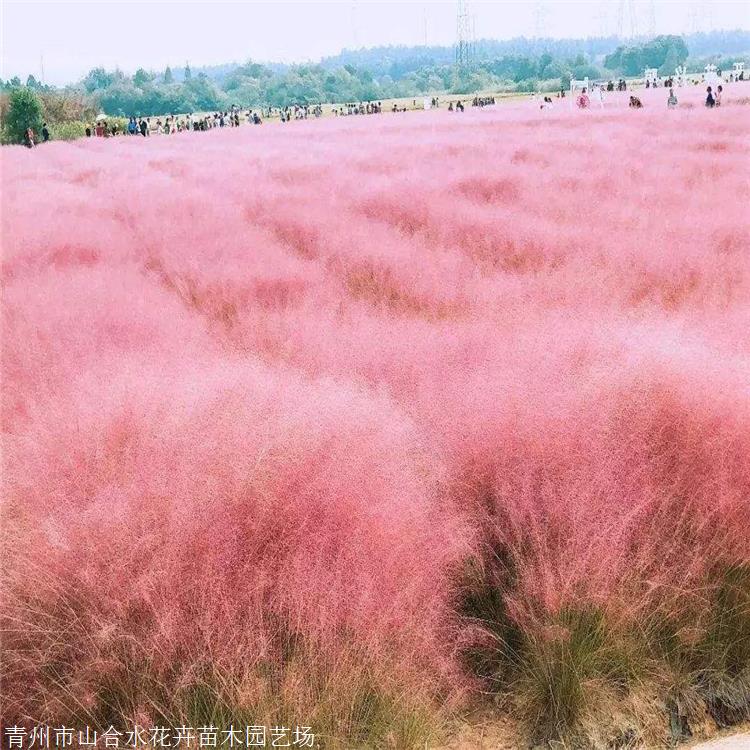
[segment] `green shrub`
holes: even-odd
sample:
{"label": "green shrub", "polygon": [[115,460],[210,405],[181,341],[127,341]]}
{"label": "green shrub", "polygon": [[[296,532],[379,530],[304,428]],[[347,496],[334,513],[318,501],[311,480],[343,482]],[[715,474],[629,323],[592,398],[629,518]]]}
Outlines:
{"label": "green shrub", "polygon": [[[52,140],[73,140],[78,138],[85,137],[85,130],[88,125],[94,131],[95,124],[82,121],[67,121],[63,122],[53,123],[49,126]],[[108,117],[106,121],[108,128],[117,123],[119,136],[124,133],[128,122],[126,118],[118,117]]]}
{"label": "green shrub", "polygon": [[517,692],[524,717],[539,739],[563,740],[576,735],[585,716],[592,708],[600,711],[602,696],[627,695],[629,681],[638,675],[637,663],[630,646],[622,636],[609,626],[602,611],[594,607],[570,607],[562,610],[542,625],[527,632],[522,647],[517,678],[513,686]]}
{"label": "green shrub", "polygon": [[699,692],[705,702],[709,712],[719,726],[730,726],[750,718],[750,565],[732,565],[724,570],[714,595],[704,638],[698,643],[695,655],[697,659],[696,679]]}
{"label": "green shrub", "polygon": [[31,128],[39,139],[43,123],[42,110],[39,98],[34,91],[26,87],[17,87],[12,90],[9,95],[8,109],[3,126],[3,130],[8,143],[22,143],[27,128]]}
{"label": "green shrub", "polygon": [[55,123],[49,126],[50,132],[50,136],[52,140],[73,140],[85,136],[85,130],[86,124],[79,121]]}

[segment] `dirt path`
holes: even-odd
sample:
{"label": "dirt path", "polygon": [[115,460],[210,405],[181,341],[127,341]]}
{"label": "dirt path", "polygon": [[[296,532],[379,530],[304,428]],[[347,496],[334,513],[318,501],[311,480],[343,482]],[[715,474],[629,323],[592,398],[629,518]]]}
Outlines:
{"label": "dirt path", "polygon": [[726,737],[714,739],[709,741],[689,746],[690,750],[750,750],[750,732],[749,732]]}
{"label": "dirt path", "polygon": [[[529,747],[528,743],[520,739],[511,721],[477,719],[470,723],[466,723],[448,744],[431,750],[521,750]],[[679,745],[675,750],[750,750],[750,725],[743,725],[710,740],[705,740]]]}

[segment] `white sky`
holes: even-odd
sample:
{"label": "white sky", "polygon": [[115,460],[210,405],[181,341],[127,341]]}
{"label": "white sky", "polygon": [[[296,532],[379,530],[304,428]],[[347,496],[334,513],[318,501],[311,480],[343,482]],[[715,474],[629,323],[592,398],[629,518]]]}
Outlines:
{"label": "white sky", "polygon": [[[315,60],[347,48],[394,44],[453,44],[456,33],[456,1],[408,0],[377,2],[373,0],[242,2],[217,2],[174,0],[156,2],[105,0],[94,2],[41,2],[37,0],[2,0],[2,61],[0,76],[6,79],[18,74],[24,81],[29,72],[40,78],[43,66],[45,83],[62,84],[79,79],[92,67],[120,68],[129,74],[139,67],[162,69],[168,64],[178,68],[188,61],[194,66],[247,60],[297,62]],[[564,37],[581,37],[617,32],[620,0],[475,0],[467,4],[475,19],[476,37],[505,39],[520,35]],[[750,28],[750,2],[746,0],[653,0],[656,33],[677,33],[725,28]],[[648,33],[650,0],[634,0],[639,33]]]}

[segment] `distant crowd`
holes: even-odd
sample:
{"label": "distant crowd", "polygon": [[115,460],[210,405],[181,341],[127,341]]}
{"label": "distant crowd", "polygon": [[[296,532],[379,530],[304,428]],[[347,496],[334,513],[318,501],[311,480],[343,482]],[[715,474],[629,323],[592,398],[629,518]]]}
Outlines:
{"label": "distant crowd", "polygon": [[[110,138],[122,134],[147,137],[154,133],[169,135],[186,131],[206,131],[216,128],[239,127],[243,121],[260,126],[265,118],[278,117],[282,123],[311,118],[320,118],[323,114],[323,106],[294,104],[285,107],[241,110],[234,106],[228,111],[197,115],[190,114],[179,117],[174,115],[158,118],[131,116],[122,132],[117,121],[109,124],[104,117],[85,127],[85,136]],[[346,103],[333,108],[331,113],[337,117],[383,113],[382,101],[372,102]],[[668,87],[667,107],[671,109],[678,107],[678,100],[674,90],[673,77],[645,81],[645,88]],[[602,91],[627,91],[629,84],[622,78],[615,82],[611,80],[604,84],[595,84],[592,88],[601,101]],[[711,86],[707,86],[705,104],[708,108],[722,106],[723,86],[718,84],[715,89]],[[584,87],[574,101],[579,109],[591,108],[591,99],[588,90]],[[471,101],[471,106],[479,108],[496,104],[495,96],[475,96]],[[39,142],[33,128],[26,128],[23,144],[30,148]],[[451,112],[463,112],[465,108],[462,100],[449,102],[447,109]],[[643,109],[643,103],[638,96],[630,95],[628,104],[631,109]],[[545,95],[540,105],[542,109],[554,107],[553,98]],[[41,142],[50,141],[50,132],[45,122],[41,130]],[[740,71],[737,75],[729,74],[729,82],[745,80],[744,71]],[[430,107],[440,108],[439,97],[433,97],[430,101]],[[400,107],[394,101],[391,112],[407,111],[406,106]],[[565,98],[566,92],[563,88],[556,94],[557,98]],[[418,106],[415,98],[412,107]]]}
{"label": "distant crowd", "polygon": [[[723,86],[719,84],[714,92],[712,85],[707,87],[705,103],[706,107],[710,108],[721,106],[723,91]],[[581,92],[576,99],[576,104],[579,109],[588,109],[591,105],[591,101],[586,88],[583,88]],[[673,88],[670,88],[667,100],[667,107],[672,110],[678,106],[678,100]],[[643,108],[643,103],[639,96],[630,95],[628,106],[632,109],[639,109]],[[552,105],[552,99],[545,96],[541,109]]]}
{"label": "distant crowd", "polygon": [[[249,124],[262,124],[262,118],[258,112],[252,110],[242,111],[234,108],[230,111],[220,112],[196,116],[189,114],[183,117],[168,116],[162,121],[159,117],[152,125],[151,118],[130,116],[124,134],[148,136],[153,132],[168,135],[185,131],[206,131],[214,128],[233,127],[239,127],[243,118]],[[118,129],[116,124],[108,128],[106,121],[98,121],[92,130],[91,126],[86,128],[86,136],[106,137],[118,134]]]}

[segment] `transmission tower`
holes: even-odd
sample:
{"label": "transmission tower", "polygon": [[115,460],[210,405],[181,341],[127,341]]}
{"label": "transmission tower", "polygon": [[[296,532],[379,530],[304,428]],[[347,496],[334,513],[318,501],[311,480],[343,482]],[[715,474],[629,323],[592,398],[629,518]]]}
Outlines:
{"label": "transmission tower", "polygon": [[541,0],[537,0],[534,5],[533,13],[534,33],[534,39],[538,41],[546,36],[548,8],[546,3]]}
{"label": "transmission tower", "polygon": [[651,38],[656,37],[656,15],[655,0],[649,0],[648,14],[648,33]]}
{"label": "transmission tower", "polygon": [[618,15],[618,36],[621,38],[633,38],[637,36],[638,32],[638,27],[636,9],[634,0],[619,0]]}
{"label": "transmission tower", "polygon": [[359,47],[358,11],[358,8],[356,0],[352,0],[351,5],[351,17],[352,33],[354,49],[358,49]]}
{"label": "transmission tower", "polygon": [[605,6],[600,6],[593,16],[596,26],[597,33],[601,37],[608,37],[612,32],[609,15]]}
{"label": "transmission tower", "polygon": [[473,65],[475,52],[474,47],[474,25],[469,13],[466,0],[458,0],[457,7],[457,34],[455,48],[455,60],[456,68],[460,71],[468,69]]}
{"label": "transmission tower", "polygon": [[709,32],[714,30],[714,13],[713,2],[702,2],[700,6],[701,10],[701,14],[704,26],[703,30]]}
{"label": "transmission tower", "polygon": [[707,32],[713,30],[713,10],[712,3],[699,0],[691,3],[688,18],[688,33]]}

